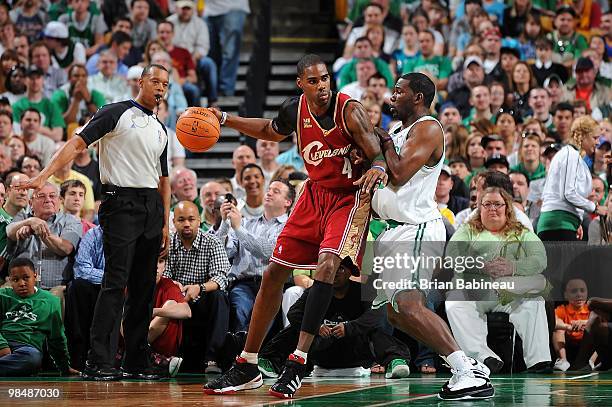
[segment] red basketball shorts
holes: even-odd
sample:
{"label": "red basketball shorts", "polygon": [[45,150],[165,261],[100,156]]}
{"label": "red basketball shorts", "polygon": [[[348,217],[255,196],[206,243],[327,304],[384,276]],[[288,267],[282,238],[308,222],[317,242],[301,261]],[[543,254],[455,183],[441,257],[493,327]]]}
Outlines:
{"label": "red basketball shorts", "polygon": [[360,268],[367,235],[370,212],[370,200],[369,195],[359,195],[359,191],[349,192],[342,192],[326,189],[309,180],[304,185],[293,210],[277,240],[276,246],[270,261],[288,267],[300,269],[316,269],[319,254],[327,252],[335,254],[342,259],[350,257],[354,264]]}

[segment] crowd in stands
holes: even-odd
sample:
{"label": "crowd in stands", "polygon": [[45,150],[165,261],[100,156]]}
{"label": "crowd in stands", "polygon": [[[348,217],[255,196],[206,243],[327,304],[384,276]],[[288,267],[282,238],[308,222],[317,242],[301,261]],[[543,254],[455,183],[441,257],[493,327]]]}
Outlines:
{"label": "crowd in stands", "polygon": [[[156,362],[175,375],[184,359],[184,369],[220,373],[229,354],[227,342],[238,341],[247,327],[265,267],[306,175],[294,135],[292,148],[280,153],[278,143],[258,140],[255,151],[244,144],[232,152],[233,177],[209,180],[199,187],[196,173],[185,166],[186,152],[173,133],[177,117],[189,106],[216,106],[219,96],[234,95],[242,32],[249,5],[247,0],[174,1],[25,0],[0,3],[0,224],[0,266],[7,285],[0,292],[0,375],[32,374],[41,367],[43,352],[49,352],[63,374],[83,367],[89,346],[89,330],[106,263],[97,213],[101,198],[101,184],[95,147],[80,154],[74,162],[57,171],[42,188],[30,194],[13,186],[38,174],[61,145],[104,104],[136,97],[143,66],[155,62],[170,70],[169,91],[156,113],[169,131],[168,159],[173,197],[170,253],[159,261],[149,340]],[[428,307],[445,313],[460,347],[496,372],[510,368],[504,354],[487,346],[487,325],[501,312],[521,336],[524,364],[529,371],[564,370],[608,365],[605,319],[611,308],[604,298],[588,301],[588,283],[575,276],[562,283],[566,302],[553,311],[546,296],[544,240],[581,240],[593,245],[610,245],[612,225],[607,215],[612,209],[610,152],[612,141],[612,14],[608,1],[482,0],[353,0],[339,35],[344,49],[332,67],[335,88],[364,103],[373,125],[389,130],[395,124],[390,103],[396,79],[409,72],[423,72],[435,82],[438,93],[431,110],[444,127],[446,160],[437,184],[436,200],[447,229],[450,253],[488,253],[484,242],[523,241],[527,249],[492,259],[491,278],[505,278],[510,258],[519,263],[510,274],[538,287],[530,296],[509,292],[507,300],[462,298],[452,291],[428,300]],[[383,313],[371,311],[359,294],[360,274],[341,265],[334,287],[334,297],[313,349],[316,374],[327,375],[330,369],[350,369],[346,374],[361,375],[360,366],[394,376],[410,359],[406,337],[391,331]],[[295,343],[312,275],[310,270],[296,270],[283,295],[282,309],[259,359],[262,371],[273,378]],[[414,353],[419,372],[430,373],[441,367],[430,350],[421,346]],[[18,333],[25,323],[18,313],[37,312],[41,317],[31,338]],[[121,320],[112,332],[121,355]],[[371,238],[387,226],[372,219]],[[20,348],[25,360],[15,359]]]}

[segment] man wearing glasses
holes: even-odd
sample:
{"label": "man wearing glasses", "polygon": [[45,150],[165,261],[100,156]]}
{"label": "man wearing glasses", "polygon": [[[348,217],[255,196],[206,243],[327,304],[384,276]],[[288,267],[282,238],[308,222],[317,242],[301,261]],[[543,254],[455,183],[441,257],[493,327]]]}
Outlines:
{"label": "man wearing glasses", "polygon": [[63,301],[63,295],[65,288],[63,284],[63,272],[68,262],[68,257],[75,249],[82,235],[82,226],[80,221],[75,217],[60,211],[60,194],[57,186],[47,182],[33,193],[30,204],[31,212],[20,211],[6,229],[8,239],[7,250],[11,258],[24,257],[33,260],[41,279],[41,288],[49,290]]}

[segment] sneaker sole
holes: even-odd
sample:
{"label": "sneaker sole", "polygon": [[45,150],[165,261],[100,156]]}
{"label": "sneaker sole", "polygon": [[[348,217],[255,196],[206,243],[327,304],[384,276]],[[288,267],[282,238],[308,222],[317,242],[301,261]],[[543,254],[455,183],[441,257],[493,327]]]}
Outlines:
{"label": "sneaker sole", "polygon": [[[274,391],[275,390],[269,389],[269,394],[275,397],[282,399],[291,399],[293,398],[293,394],[286,394]],[[297,392],[297,389],[296,390]]]}
{"label": "sneaker sole", "polygon": [[100,381],[104,382],[113,381],[118,381],[123,377],[119,376],[101,376],[89,375],[81,373],[81,378],[86,381]]}
{"label": "sneaker sole", "polygon": [[177,375],[183,360],[183,358],[177,357],[173,358],[172,358],[169,364],[169,371],[170,377],[174,377]]}
{"label": "sneaker sole", "polygon": [[488,387],[488,388],[469,391],[454,394],[450,393],[438,393],[438,398],[444,400],[475,400],[486,399],[494,397],[495,391],[493,387]]}
{"label": "sneaker sole", "polygon": [[260,373],[258,376],[249,382],[241,385],[235,386],[230,386],[225,388],[219,389],[212,389],[204,387],[204,393],[210,395],[219,395],[230,394],[245,390],[251,390],[259,388],[263,385],[263,379]]}
{"label": "sneaker sole", "polygon": [[258,367],[258,368],[260,372],[264,377],[269,378],[278,378],[278,374],[274,373],[276,372],[268,371],[259,366]]}
{"label": "sneaker sole", "polygon": [[407,378],[410,374],[410,370],[408,365],[399,365],[401,366],[397,366],[389,373],[390,372],[385,373],[385,378],[390,379],[394,379]]}

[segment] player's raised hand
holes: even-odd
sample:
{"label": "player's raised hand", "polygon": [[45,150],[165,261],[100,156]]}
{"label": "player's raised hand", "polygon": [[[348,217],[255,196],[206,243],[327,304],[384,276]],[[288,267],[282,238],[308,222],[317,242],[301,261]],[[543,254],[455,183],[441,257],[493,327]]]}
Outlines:
{"label": "player's raised hand", "polygon": [[22,190],[32,189],[36,190],[42,187],[46,181],[47,180],[39,175],[38,175],[26,181],[21,181],[17,182],[14,186],[11,187]]}

